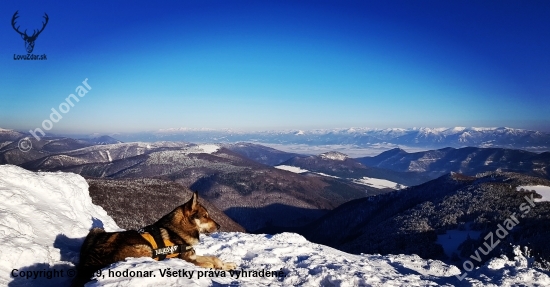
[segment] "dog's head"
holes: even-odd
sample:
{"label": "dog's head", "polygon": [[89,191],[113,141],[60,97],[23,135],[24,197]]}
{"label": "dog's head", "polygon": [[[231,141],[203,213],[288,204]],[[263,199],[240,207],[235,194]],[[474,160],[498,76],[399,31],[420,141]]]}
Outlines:
{"label": "dog's head", "polygon": [[194,191],[192,198],[188,202],[183,205],[184,212],[192,225],[200,232],[198,233],[204,233],[208,234],[216,231],[221,227],[211,217],[210,219],[209,213],[198,201],[198,193]]}

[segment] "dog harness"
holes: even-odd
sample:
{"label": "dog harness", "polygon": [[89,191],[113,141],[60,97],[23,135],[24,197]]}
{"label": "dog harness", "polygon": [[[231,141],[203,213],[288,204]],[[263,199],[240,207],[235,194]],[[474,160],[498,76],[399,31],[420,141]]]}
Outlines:
{"label": "dog harness", "polygon": [[163,260],[166,258],[171,258],[176,257],[183,252],[193,250],[192,246],[189,246],[185,244],[178,245],[169,240],[163,239],[161,233],[160,228],[154,225],[150,225],[145,227],[138,230],[138,231],[143,238],[148,241],[151,246],[153,250],[152,258],[156,260]]}

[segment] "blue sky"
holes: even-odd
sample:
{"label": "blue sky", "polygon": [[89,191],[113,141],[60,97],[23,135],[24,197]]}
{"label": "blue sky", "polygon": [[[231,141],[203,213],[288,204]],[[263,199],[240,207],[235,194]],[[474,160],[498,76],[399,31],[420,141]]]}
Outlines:
{"label": "blue sky", "polygon": [[[401,127],[502,126],[550,131],[550,1],[219,1],[197,0],[193,1],[63,1],[1,1],[0,9],[0,127],[27,131],[38,127],[86,77],[92,89],[53,126],[52,133],[130,132],[180,127],[201,128],[227,128],[243,130],[302,129],[348,127]],[[9,23],[15,10],[19,11],[18,25],[30,31],[41,27],[43,12],[48,13],[50,21],[36,42],[33,54],[47,54],[47,61],[16,61],[13,54],[26,54],[24,42]]]}

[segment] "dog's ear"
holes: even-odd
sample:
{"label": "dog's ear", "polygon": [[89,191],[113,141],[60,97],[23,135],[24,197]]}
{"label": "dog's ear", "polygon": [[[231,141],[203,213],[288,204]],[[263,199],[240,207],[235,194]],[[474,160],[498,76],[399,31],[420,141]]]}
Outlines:
{"label": "dog's ear", "polygon": [[191,201],[192,201],[192,209],[196,209],[198,202],[198,192],[195,191],[193,194]]}
{"label": "dog's ear", "polygon": [[191,199],[185,204],[186,208],[190,210],[195,210],[197,206],[198,202],[198,193],[196,192],[194,192]]}

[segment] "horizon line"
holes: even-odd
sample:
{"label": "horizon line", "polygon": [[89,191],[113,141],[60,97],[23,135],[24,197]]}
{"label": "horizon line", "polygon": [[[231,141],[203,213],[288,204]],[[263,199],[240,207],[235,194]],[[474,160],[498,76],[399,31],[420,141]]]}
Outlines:
{"label": "horizon line", "polygon": [[[271,129],[265,129],[261,130],[226,128],[209,128],[205,127],[197,128],[188,127],[168,128],[164,128],[153,130],[131,131],[99,132],[70,132],[62,131],[48,134],[55,135],[83,135],[100,134],[105,135],[128,134],[153,133],[186,132],[225,132],[248,133],[277,132],[295,132],[302,133],[322,131],[340,131],[347,130],[370,131],[399,130],[406,131],[429,130],[433,130],[444,131],[453,129],[459,131],[478,131],[503,129],[550,133],[550,131],[546,131],[542,130],[525,128],[518,128],[503,126],[493,126],[489,127],[485,126],[471,126],[467,127],[463,126],[456,126],[448,127],[438,126],[430,127],[426,126],[406,127],[393,127],[383,128],[369,127],[353,126],[351,127],[322,128],[300,129],[302,128]],[[27,131],[16,129],[4,128],[0,127],[0,131],[13,131],[27,134],[34,129]]]}

